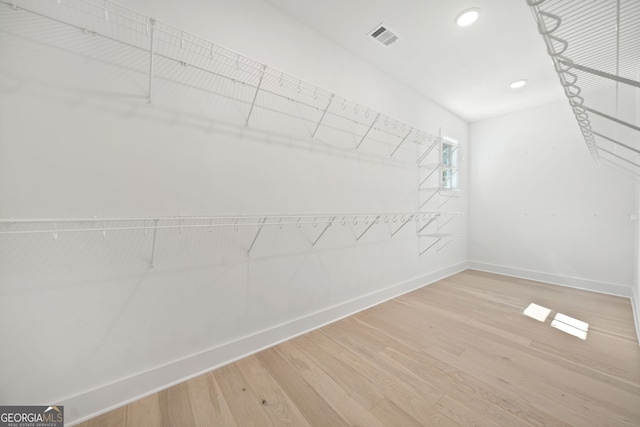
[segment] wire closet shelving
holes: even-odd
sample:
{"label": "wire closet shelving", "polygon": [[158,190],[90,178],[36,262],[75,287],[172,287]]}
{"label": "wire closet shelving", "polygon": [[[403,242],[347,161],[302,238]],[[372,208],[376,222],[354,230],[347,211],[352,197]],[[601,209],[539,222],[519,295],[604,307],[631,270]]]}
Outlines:
{"label": "wire closet shelving", "polygon": [[[249,58],[191,33],[109,0],[0,0],[0,5],[77,29],[83,33],[108,40],[139,52],[147,60],[148,84],[146,97],[148,103],[153,103],[157,61],[166,61],[207,74],[221,82],[232,83],[216,85],[217,95],[234,100],[246,107],[242,125],[252,127],[257,108],[291,116],[290,110],[282,106],[284,101],[298,105],[305,113],[294,118],[304,121],[312,140],[324,131],[332,135],[336,132],[350,133],[355,142],[352,149],[357,152],[367,140],[390,143],[389,157],[393,158],[404,145],[410,143],[416,144],[418,153],[428,153],[441,144],[441,138],[354,101]],[[316,236],[312,242],[314,247],[333,224],[358,226],[356,243],[376,224],[388,224],[391,238],[410,222],[416,222],[419,237],[428,237],[435,240],[420,256],[442,239],[454,234],[428,233],[427,227],[441,217],[456,217],[463,213],[427,209],[421,205],[416,212],[397,212],[269,214],[212,216],[167,216],[157,217],[0,219],[0,236],[35,234],[50,234],[56,241],[62,233],[107,233],[136,230],[153,233],[153,248],[150,264],[153,268],[157,232],[161,230],[204,229],[254,227],[253,239],[248,244],[247,256],[250,254],[264,227],[317,227]],[[421,156],[416,163],[420,165],[425,156]]]}
{"label": "wire closet shelving", "polygon": [[[246,106],[244,125],[252,126],[256,109],[274,110],[287,116],[291,113],[281,101],[293,102],[304,109],[305,115],[297,118],[307,122],[311,139],[315,138],[321,130],[349,132],[357,135],[354,149],[359,149],[367,140],[384,137],[395,140],[396,144],[391,150],[391,158],[404,143],[430,144],[439,137],[362,104],[303,80],[221,46],[189,32],[109,0],[0,0],[0,4],[70,26],[91,35],[98,36],[139,51],[148,57],[148,78],[147,101],[153,103],[155,70],[157,60],[164,60],[179,64],[184,67],[206,73],[216,79],[234,84],[216,86],[219,95],[235,100]],[[233,85],[240,85],[243,90],[237,90]]]}
{"label": "wire closet shelving", "polygon": [[[526,0],[532,11],[567,98],[572,108],[587,146],[594,158],[610,163],[640,177],[640,1],[634,0]],[[636,108],[627,108],[632,104]]]}
{"label": "wire closet shelving", "polygon": [[[388,224],[391,238],[409,223],[413,222],[426,224],[423,228],[442,216],[455,217],[462,214],[458,212],[422,211],[418,212],[335,213],[299,214],[277,214],[226,216],[172,216],[158,217],[70,218],[0,219],[0,235],[50,234],[55,241],[64,233],[101,233],[104,238],[108,233],[127,231],[139,231],[152,234],[153,242],[149,266],[154,267],[157,234],[159,230],[203,229],[210,232],[216,228],[233,228],[236,232],[239,228],[253,227],[255,231],[248,245],[247,254],[249,256],[264,227],[271,226],[280,229],[284,227],[306,227],[317,229],[315,237],[310,244],[314,248],[332,225],[359,227],[355,239],[357,243],[372,228],[378,224]],[[439,239],[435,243],[446,236],[433,234],[429,236]],[[423,250],[420,255],[427,251]]]}

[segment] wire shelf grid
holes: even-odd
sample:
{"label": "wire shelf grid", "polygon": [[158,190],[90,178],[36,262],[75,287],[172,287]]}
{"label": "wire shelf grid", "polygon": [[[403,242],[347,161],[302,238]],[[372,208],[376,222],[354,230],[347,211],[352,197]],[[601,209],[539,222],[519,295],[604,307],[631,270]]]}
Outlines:
{"label": "wire shelf grid", "polygon": [[427,221],[434,216],[459,216],[461,212],[422,211],[418,212],[402,211],[403,212],[332,213],[268,214],[213,216],[179,216],[99,218],[18,218],[0,219],[0,235],[43,234],[52,234],[56,240],[61,233],[95,232],[104,233],[118,231],[147,231],[155,229],[199,229],[230,228],[272,226],[280,228],[284,226],[299,226],[308,225],[314,227],[327,224],[352,225],[366,225],[383,223],[400,224],[413,221]]}
{"label": "wire shelf grid", "polygon": [[[363,105],[223,47],[194,34],[112,1],[103,0],[0,0],[5,5],[45,17],[141,50],[150,56],[172,61],[186,67],[201,71],[234,84],[241,84],[244,89],[238,93],[228,85],[220,83],[216,86],[222,96],[234,99],[246,105],[247,113],[246,124],[250,124],[251,113],[256,108],[293,117],[297,116],[281,101],[293,102],[306,112],[296,115],[305,122],[314,138],[320,127],[332,128],[343,133],[354,133],[357,149],[365,139],[382,143],[405,143],[424,144],[437,139],[434,135]],[[149,99],[152,94],[153,66],[150,72]]]}
{"label": "wire shelf grid", "polygon": [[[621,116],[618,100],[622,86],[640,91],[640,2],[633,0],[526,0],[533,13],[567,97],[572,108],[588,148],[595,159],[602,159],[636,175],[640,176],[640,164],[636,159],[640,151],[639,141],[640,124],[631,122]],[[613,102],[602,102],[612,94],[616,94]]]}

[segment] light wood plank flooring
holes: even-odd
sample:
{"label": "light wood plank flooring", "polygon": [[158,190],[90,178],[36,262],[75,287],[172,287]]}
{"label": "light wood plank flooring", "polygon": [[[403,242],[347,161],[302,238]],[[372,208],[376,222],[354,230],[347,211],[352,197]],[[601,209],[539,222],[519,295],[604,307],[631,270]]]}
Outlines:
{"label": "light wood plank flooring", "polygon": [[[640,350],[634,330],[631,305],[627,299],[469,270],[441,281],[143,399],[80,425],[84,427],[131,426],[337,426],[640,426]],[[557,311],[591,324],[585,342],[549,326]],[[532,302],[553,309],[545,323],[528,318],[521,313]]]}

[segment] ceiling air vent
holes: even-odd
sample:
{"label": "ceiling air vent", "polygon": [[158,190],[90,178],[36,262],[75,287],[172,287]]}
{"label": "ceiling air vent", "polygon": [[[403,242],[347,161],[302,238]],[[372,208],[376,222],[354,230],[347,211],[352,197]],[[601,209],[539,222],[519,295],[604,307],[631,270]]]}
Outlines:
{"label": "ceiling air vent", "polygon": [[369,34],[370,36],[385,46],[389,46],[394,43],[398,40],[398,36],[385,25],[384,24],[380,24]]}

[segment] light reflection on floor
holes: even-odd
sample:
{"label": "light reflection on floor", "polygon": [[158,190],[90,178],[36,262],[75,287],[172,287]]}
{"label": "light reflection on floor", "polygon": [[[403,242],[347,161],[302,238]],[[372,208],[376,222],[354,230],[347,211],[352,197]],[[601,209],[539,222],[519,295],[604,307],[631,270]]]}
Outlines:
{"label": "light reflection on floor", "polygon": [[565,315],[561,313],[557,313],[554,319],[551,323],[551,326],[572,335],[582,339],[586,341],[588,330],[589,324],[585,322],[579,320]]}
{"label": "light reflection on floor", "polygon": [[[557,313],[551,323],[550,326],[586,341],[589,325],[589,324],[561,313]],[[541,322],[545,322],[552,310],[534,303],[532,303],[524,310],[523,314]]]}
{"label": "light reflection on floor", "polygon": [[524,314],[541,322],[545,322],[546,318],[550,314],[551,310],[545,307],[532,303],[524,310]]}

